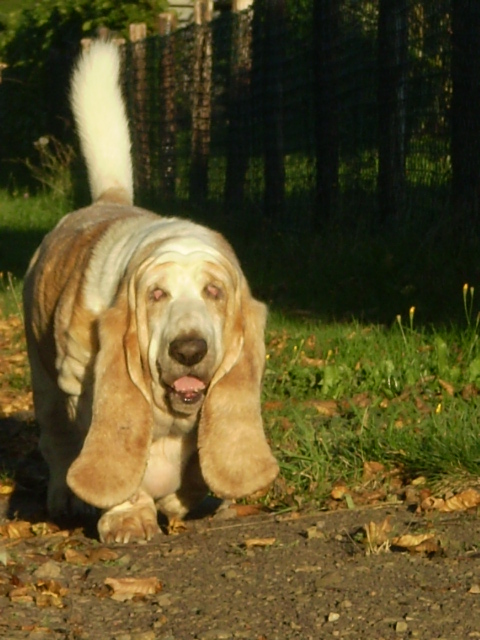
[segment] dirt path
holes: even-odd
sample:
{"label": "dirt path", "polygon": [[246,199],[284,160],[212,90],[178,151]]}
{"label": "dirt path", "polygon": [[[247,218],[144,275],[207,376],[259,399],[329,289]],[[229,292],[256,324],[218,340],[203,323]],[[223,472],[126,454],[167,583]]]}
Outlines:
{"label": "dirt path", "polygon": [[[176,535],[160,536],[149,544],[105,546],[77,531],[37,531],[34,537],[5,538],[0,541],[0,637],[9,639],[180,640],[212,640],[234,638],[265,640],[346,638],[371,640],[407,638],[457,640],[480,637],[480,520],[477,514],[439,515],[431,522],[411,514],[404,506],[384,507],[375,510],[326,512],[314,514],[259,515],[239,517],[235,509],[226,509],[213,516],[189,522],[187,530]],[[393,533],[434,532],[431,552],[413,553],[382,549],[368,555],[363,526],[373,521],[380,527],[389,515]],[[152,592],[128,599],[128,588]]]}
{"label": "dirt path", "polygon": [[[160,535],[147,545],[102,545],[95,539],[95,530],[52,527],[44,511],[46,470],[36,448],[36,437],[30,413],[0,420],[0,458],[7,478],[15,472],[16,488],[12,494],[0,477],[0,637],[9,640],[216,640],[234,638],[249,640],[329,639],[378,640],[417,638],[421,640],[464,640],[480,637],[480,511],[418,515],[404,504],[315,513],[268,514],[236,505],[188,522],[186,530],[174,535]],[[409,553],[398,544],[398,536],[413,535]]]}

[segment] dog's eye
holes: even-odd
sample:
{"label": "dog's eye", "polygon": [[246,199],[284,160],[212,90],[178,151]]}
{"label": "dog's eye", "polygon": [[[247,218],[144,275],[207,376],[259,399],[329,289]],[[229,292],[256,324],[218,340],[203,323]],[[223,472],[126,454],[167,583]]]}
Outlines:
{"label": "dog's eye", "polygon": [[150,291],[149,297],[151,301],[156,302],[166,297],[166,292],[162,289],[158,287],[156,287]]}
{"label": "dog's eye", "polygon": [[212,284],[208,284],[205,288],[205,292],[208,297],[214,299],[221,299],[223,296],[223,291],[216,285]]}

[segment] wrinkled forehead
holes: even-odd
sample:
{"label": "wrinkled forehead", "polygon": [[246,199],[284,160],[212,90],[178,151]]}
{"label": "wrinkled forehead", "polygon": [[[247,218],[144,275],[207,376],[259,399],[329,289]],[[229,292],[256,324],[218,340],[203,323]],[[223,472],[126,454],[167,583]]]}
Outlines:
{"label": "wrinkled forehead", "polygon": [[209,244],[200,239],[193,236],[186,237],[172,238],[164,241],[152,251],[152,257],[155,256],[157,264],[173,260],[180,262],[186,262],[197,259],[205,259],[208,257],[220,263],[226,259],[222,254],[213,244]]}
{"label": "wrinkled forehead", "polygon": [[206,272],[212,277],[219,278],[234,287],[238,286],[239,272],[238,266],[234,264],[218,249],[194,237],[170,238],[152,249],[137,271],[137,281],[140,286],[147,286],[154,283],[159,276],[171,273],[172,277],[179,277],[182,273],[187,277],[193,277]]}

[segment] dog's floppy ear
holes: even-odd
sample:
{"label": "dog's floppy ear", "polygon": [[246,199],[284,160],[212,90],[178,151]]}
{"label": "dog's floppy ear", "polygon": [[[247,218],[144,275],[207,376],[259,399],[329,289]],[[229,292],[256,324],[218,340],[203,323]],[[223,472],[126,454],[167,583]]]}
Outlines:
{"label": "dog's floppy ear", "polygon": [[213,379],[203,406],[199,424],[198,445],[202,474],[209,488],[219,497],[236,498],[249,495],[268,486],[278,474],[278,466],[264,435],[260,401],[261,386],[265,362],[264,332],[266,317],[266,306],[252,298],[245,283],[240,304],[235,317],[230,344],[217,377]]}
{"label": "dog's floppy ear", "polygon": [[153,424],[153,415],[143,373],[135,313],[135,308],[128,304],[127,295],[124,291],[116,305],[104,312],[99,321],[99,351],[95,364],[95,375],[93,395],[92,421],[81,452],[70,468],[67,477],[67,483],[76,495],[88,503],[101,508],[109,508],[130,498],[140,485],[146,468]]}

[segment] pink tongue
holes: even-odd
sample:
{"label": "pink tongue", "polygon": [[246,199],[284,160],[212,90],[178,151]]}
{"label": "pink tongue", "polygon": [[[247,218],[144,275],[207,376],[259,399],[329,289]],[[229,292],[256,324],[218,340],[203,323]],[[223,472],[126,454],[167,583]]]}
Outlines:
{"label": "pink tongue", "polygon": [[197,393],[205,389],[205,385],[202,381],[197,378],[190,376],[185,376],[178,379],[174,382],[172,386],[175,391],[181,393]]}

